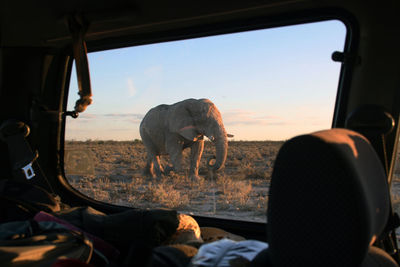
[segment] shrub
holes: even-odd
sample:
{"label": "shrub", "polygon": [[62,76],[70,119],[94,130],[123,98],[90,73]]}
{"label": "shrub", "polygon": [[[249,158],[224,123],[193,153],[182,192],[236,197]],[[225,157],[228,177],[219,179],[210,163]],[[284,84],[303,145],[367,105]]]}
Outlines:
{"label": "shrub", "polygon": [[183,194],[172,186],[165,183],[155,184],[149,183],[147,188],[146,199],[152,202],[157,203],[169,208],[183,208],[189,204],[189,199],[187,195]]}

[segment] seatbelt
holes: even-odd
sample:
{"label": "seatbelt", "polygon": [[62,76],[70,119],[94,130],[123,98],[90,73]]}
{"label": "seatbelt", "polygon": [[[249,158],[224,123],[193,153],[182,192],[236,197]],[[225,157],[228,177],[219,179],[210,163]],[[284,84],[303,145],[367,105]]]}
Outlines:
{"label": "seatbelt", "polygon": [[[361,133],[369,140],[376,151],[384,167],[387,177],[389,173],[389,168],[386,144],[386,138],[393,130],[395,125],[395,121],[392,115],[384,110],[382,107],[374,105],[365,105],[352,112],[347,118],[345,123],[345,127]],[[379,241],[377,240],[379,246],[383,248],[400,264],[400,257],[397,242],[397,238],[395,230],[400,226],[400,219],[398,214],[394,212],[393,207],[390,205],[390,213],[387,224]]]}
{"label": "seatbelt", "polygon": [[16,179],[20,180],[27,179],[31,179],[36,176],[36,175],[32,167],[33,162],[38,158],[38,151],[33,152],[27,142],[25,138],[29,135],[30,129],[27,125],[21,122],[14,120],[9,120],[0,125],[0,136],[1,140],[7,143],[9,151],[10,160],[12,164],[13,174]]}
{"label": "seatbelt", "polygon": [[12,172],[15,179],[21,181],[28,181],[41,186],[47,186],[51,193],[55,193],[51,185],[45,175],[36,161],[39,156],[38,152],[32,150],[26,139],[30,132],[30,129],[28,125],[20,121],[13,119],[11,119],[4,122],[0,125],[0,139],[7,144],[9,153],[10,162],[12,166]]}
{"label": "seatbelt", "polygon": [[87,22],[82,15],[76,14],[68,17],[68,26],[72,36],[73,42],[73,54],[75,62],[78,85],[80,99],[77,100],[75,106],[74,113],[67,114],[75,118],[79,115],[77,114],[86,110],[87,106],[92,103],[92,99],[89,65],[87,55],[87,50],[86,43],[84,37],[88,27],[88,23]]}
{"label": "seatbelt", "polygon": [[370,141],[372,145],[375,149],[381,161],[387,175],[389,174],[389,170],[386,143],[386,137],[393,131],[395,123],[394,119],[391,114],[385,111],[382,107],[373,105],[366,105],[357,109],[348,116],[345,123],[345,127],[356,131],[362,134]]}

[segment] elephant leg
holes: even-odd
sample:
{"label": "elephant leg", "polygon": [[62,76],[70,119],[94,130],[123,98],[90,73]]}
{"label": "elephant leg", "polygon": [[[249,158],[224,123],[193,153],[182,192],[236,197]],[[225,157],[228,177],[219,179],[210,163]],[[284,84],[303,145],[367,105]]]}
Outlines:
{"label": "elephant leg", "polygon": [[142,134],[142,140],[145,147],[147,151],[147,161],[145,169],[145,173],[149,173],[152,178],[161,177],[162,169],[159,157],[158,152],[150,137],[146,134]]}
{"label": "elephant leg", "polygon": [[181,172],[183,171],[182,164],[182,156],[183,158],[182,152],[175,152],[175,151],[171,154],[170,155],[171,161],[173,166],[173,170],[177,172]]}
{"label": "elephant leg", "polygon": [[166,140],[166,150],[170,157],[173,167],[173,168],[176,172],[180,172],[183,170],[182,165],[182,160],[183,156],[182,154],[183,146],[183,142],[180,141],[177,137],[173,136],[169,136]]}
{"label": "elephant leg", "polygon": [[163,167],[162,166],[160,162],[160,158],[157,154],[156,156],[148,158],[147,163],[145,169],[145,174],[148,174],[153,178],[161,177],[161,174],[164,173]]}
{"label": "elephant leg", "polygon": [[190,176],[191,178],[197,180],[201,178],[198,175],[200,160],[203,152],[204,146],[204,140],[200,140],[196,142],[191,146],[191,155]]}
{"label": "elephant leg", "polygon": [[159,178],[163,172],[163,169],[160,163],[160,160],[158,155],[154,155],[156,156],[149,156],[147,161],[145,169],[145,173],[146,175],[148,174],[153,178]]}
{"label": "elephant leg", "polygon": [[169,174],[172,170],[173,172],[174,170],[173,166],[169,165],[167,165],[164,169],[164,174],[169,175]]}
{"label": "elephant leg", "polygon": [[156,156],[155,157],[153,161],[154,165],[154,170],[157,176],[157,177],[161,177],[161,174],[165,172],[164,171],[160,161],[160,156],[158,155]]}
{"label": "elephant leg", "polygon": [[155,176],[154,170],[154,166],[153,162],[152,157],[148,156],[147,162],[146,165],[144,172],[145,175],[149,175],[154,178],[155,178],[156,174]]}

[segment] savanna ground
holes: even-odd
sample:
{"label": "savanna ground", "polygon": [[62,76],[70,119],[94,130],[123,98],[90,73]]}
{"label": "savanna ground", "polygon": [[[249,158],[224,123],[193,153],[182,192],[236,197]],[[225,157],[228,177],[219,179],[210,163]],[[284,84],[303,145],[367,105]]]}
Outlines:
{"label": "savanna ground", "polygon": [[[264,221],[268,198],[269,183],[273,165],[277,153],[283,142],[265,141],[233,141],[229,142],[228,154],[225,168],[216,175],[211,175],[206,166],[206,159],[215,154],[215,148],[210,142],[206,142],[200,165],[199,175],[205,179],[198,181],[191,181],[186,173],[172,173],[159,179],[153,179],[144,175],[143,171],[146,163],[146,152],[141,140],[133,141],[67,141],[65,147],[66,152],[65,157],[66,175],[71,185],[79,191],[97,200],[127,206],[147,208],[173,208],[185,213],[224,217],[247,220]],[[190,148],[184,151],[185,156],[184,168],[188,169]],[[168,155],[161,158],[163,166],[168,165]],[[93,162],[94,168],[90,167],[89,161]],[[84,160],[79,152],[85,151],[83,156]]]}
{"label": "savanna ground", "polygon": [[[214,146],[209,142],[205,142],[205,147],[200,166],[199,175],[205,179],[195,182],[190,180],[185,173],[172,173],[159,179],[153,179],[144,175],[143,171],[146,163],[146,151],[141,141],[66,141],[65,152],[66,175],[71,185],[79,191],[97,200],[127,206],[145,208],[173,208],[185,213],[224,217],[246,220],[264,221],[268,198],[268,193],[271,174],[276,155],[283,142],[267,141],[229,141],[228,155],[224,170],[213,176],[209,173],[206,167],[206,159],[215,154]],[[396,163],[393,179],[392,196],[395,209],[400,213],[400,165]],[[189,148],[185,152],[185,169],[189,168],[188,155]],[[168,165],[168,156],[161,158],[163,166]]]}

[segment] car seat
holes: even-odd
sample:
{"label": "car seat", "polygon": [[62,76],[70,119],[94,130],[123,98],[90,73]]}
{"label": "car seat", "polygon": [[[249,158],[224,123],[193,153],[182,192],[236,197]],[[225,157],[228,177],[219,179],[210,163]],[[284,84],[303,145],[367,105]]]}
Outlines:
{"label": "car seat", "polygon": [[267,216],[268,222],[267,226],[268,242],[270,246],[267,251],[267,260],[273,266],[398,266],[391,256],[383,250],[373,246],[374,241],[383,231],[389,216],[390,197],[387,179],[382,165],[376,153],[366,138],[354,131],[343,129],[330,129],[296,137],[286,142],[281,148],[277,156],[272,176]]}

